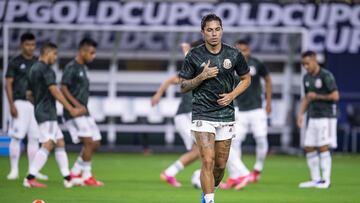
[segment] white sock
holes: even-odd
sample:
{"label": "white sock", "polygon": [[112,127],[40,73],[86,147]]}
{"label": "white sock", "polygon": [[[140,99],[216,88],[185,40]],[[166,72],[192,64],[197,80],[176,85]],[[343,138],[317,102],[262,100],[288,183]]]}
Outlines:
{"label": "white sock", "polygon": [[82,171],[83,160],[80,155],[75,162],[71,170],[71,173],[75,175],[79,175]]}
{"label": "white sock", "polygon": [[331,173],[332,161],[331,155],[329,151],[324,152],[320,153],[320,165],[321,167],[323,180],[330,182]]}
{"label": "white sock", "polygon": [[12,137],[9,145],[10,157],[10,167],[11,167],[10,171],[12,171],[9,173],[17,173],[18,175],[19,167],[19,162],[21,151],[21,140],[19,139],[13,138]]}
{"label": "white sock", "polygon": [[320,181],[321,179],[320,174],[319,157],[317,152],[315,151],[306,154],[307,162],[308,166],[310,170],[311,179],[314,181]]}
{"label": "white sock", "polygon": [[230,178],[235,179],[250,174],[249,170],[247,168],[241,159],[241,143],[240,139],[233,139],[232,144],[231,142],[231,147],[227,164],[228,169]]}
{"label": "white sock", "polygon": [[205,194],[204,197],[206,203],[214,203],[214,193],[209,193],[211,194]]}
{"label": "white sock", "polygon": [[90,160],[89,162],[85,162],[85,160],[82,165],[83,167],[82,179],[83,178],[85,180],[91,177],[92,175],[91,169],[92,170],[91,164]]}
{"label": "white sock", "polygon": [[68,158],[66,153],[65,148],[56,148],[55,151],[55,156],[58,166],[63,177],[65,177],[69,175],[70,174],[68,162]]}
{"label": "white sock", "polygon": [[184,169],[184,165],[178,160],[176,162],[171,165],[165,170],[165,174],[168,176],[176,176],[177,173]]}
{"label": "white sock", "polygon": [[258,137],[255,139],[256,143],[256,162],[254,166],[254,169],[258,171],[262,171],[263,169],[264,164],[265,160],[268,150],[268,141],[266,136],[260,136],[262,137]]}
{"label": "white sock", "polygon": [[46,162],[48,158],[49,152],[46,148],[41,147],[36,154],[33,160],[29,169],[29,174],[36,176],[41,169],[42,169]]}
{"label": "white sock", "polygon": [[29,167],[30,168],[32,162],[36,154],[39,149],[39,143],[37,139],[28,139],[27,148],[28,161]]}

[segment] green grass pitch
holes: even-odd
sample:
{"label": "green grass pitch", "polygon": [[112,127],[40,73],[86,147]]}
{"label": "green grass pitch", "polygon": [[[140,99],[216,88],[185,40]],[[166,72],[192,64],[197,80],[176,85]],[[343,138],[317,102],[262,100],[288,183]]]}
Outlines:
{"label": "green grass pitch", "polygon": [[[93,161],[94,165],[93,170],[99,180],[104,181],[105,186],[101,188],[78,187],[69,189],[65,189],[62,184],[62,179],[52,154],[42,172],[50,176],[47,189],[25,188],[21,184],[27,168],[27,162],[23,155],[20,163],[21,167],[21,179],[14,181],[5,180],[9,165],[8,157],[0,157],[0,203],[30,203],[35,199],[43,199],[47,203],[175,203],[199,203],[201,191],[193,188],[190,182],[192,172],[200,166],[199,161],[187,168],[178,175],[178,179],[184,185],[180,188],[172,188],[159,180],[159,173],[177,158],[178,154],[165,154],[145,156],[138,154],[107,154],[103,153],[95,156]],[[265,169],[259,183],[250,185],[242,191],[227,190],[227,191],[218,190],[215,195],[215,202],[220,203],[239,203],[243,202],[250,203],[323,203],[351,203],[360,202],[360,156],[340,155],[334,155],[333,160],[332,187],[326,190],[314,189],[297,189],[298,182],[307,180],[309,175],[304,157],[272,155],[267,158]],[[247,155],[244,159],[248,166],[252,166],[255,157]],[[70,164],[76,159],[76,154],[70,154]]]}

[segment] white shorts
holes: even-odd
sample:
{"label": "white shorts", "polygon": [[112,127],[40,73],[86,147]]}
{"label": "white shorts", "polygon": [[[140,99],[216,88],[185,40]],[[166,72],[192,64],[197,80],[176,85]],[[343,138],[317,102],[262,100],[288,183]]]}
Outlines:
{"label": "white shorts", "polygon": [[178,132],[183,140],[185,146],[187,150],[191,150],[192,147],[194,143],[194,139],[191,135],[191,124],[192,122],[191,117],[191,113],[185,113],[177,115],[174,117],[175,127]]}
{"label": "white shorts", "polygon": [[305,133],[304,146],[307,147],[319,147],[327,145],[331,148],[337,148],[337,119],[335,118],[310,118]]}
{"label": "white shorts", "polygon": [[79,143],[80,141],[79,137],[90,137],[94,140],[92,141],[97,141],[101,140],[101,134],[99,129],[97,125],[96,124],[95,119],[90,116],[81,116],[67,121],[65,124],[71,136],[72,140],[75,144]]}
{"label": "white shorts", "polygon": [[194,136],[194,132],[205,132],[214,133],[215,135],[215,141],[219,141],[231,139],[235,137],[236,136],[235,132],[235,128],[234,126],[235,122],[217,122],[201,120],[194,120],[191,127],[192,133]]}
{"label": "white shorts", "polygon": [[39,142],[44,143],[50,140],[54,141],[52,142],[57,142],[57,140],[62,139],[63,139],[63,134],[59,126],[57,121],[47,121],[39,124],[40,134]]}
{"label": "white shorts", "polygon": [[35,118],[34,109],[34,107],[32,103],[28,101],[22,100],[16,100],[14,103],[18,113],[18,117],[16,118],[11,118],[8,134],[12,137],[19,139],[25,138],[26,133],[28,136],[28,138],[39,139],[40,133],[39,127],[37,122]]}
{"label": "white shorts", "polygon": [[266,137],[267,135],[268,128],[267,123],[267,116],[265,110],[261,108],[258,109],[257,109],[246,111],[235,111],[236,125],[236,132],[237,136],[241,141],[245,140],[246,136],[246,135],[249,131],[253,133],[254,138],[261,137]]}

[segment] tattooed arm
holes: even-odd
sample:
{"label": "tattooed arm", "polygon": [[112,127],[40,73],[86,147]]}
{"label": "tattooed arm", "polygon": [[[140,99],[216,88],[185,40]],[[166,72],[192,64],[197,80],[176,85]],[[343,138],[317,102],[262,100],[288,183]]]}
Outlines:
{"label": "tattooed arm", "polygon": [[216,77],[219,71],[217,67],[209,67],[210,63],[210,59],[204,67],[203,71],[199,75],[192,79],[187,80],[183,78],[180,79],[180,83],[181,93],[185,93],[190,91],[194,89],[200,85],[204,80],[211,78]]}

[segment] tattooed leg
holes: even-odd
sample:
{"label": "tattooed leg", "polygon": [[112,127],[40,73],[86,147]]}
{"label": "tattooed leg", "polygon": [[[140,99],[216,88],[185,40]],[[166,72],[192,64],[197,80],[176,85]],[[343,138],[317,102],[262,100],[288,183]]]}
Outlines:
{"label": "tattooed leg", "polygon": [[195,132],[196,143],[197,143],[199,149],[199,153],[201,160],[202,164],[201,169],[201,175],[200,177],[202,189],[205,194],[209,194],[214,192],[214,174],[213,176],[214,164],[215,154],[214,150],[215,140],[215,136],[213,133],[203,132]]}
{"label": "tattooed leg", "polygon": [[217,186],[219,185],[224,175],[226,165],[229,155],[229,153],[231,145],[231,139],[227,140],[221,141],[216,141],[215,144],[215,162],[213,175],[214,177],[214,185]]}

